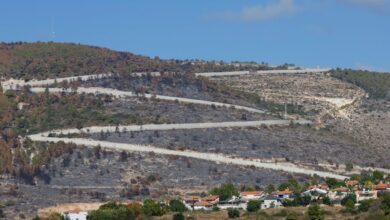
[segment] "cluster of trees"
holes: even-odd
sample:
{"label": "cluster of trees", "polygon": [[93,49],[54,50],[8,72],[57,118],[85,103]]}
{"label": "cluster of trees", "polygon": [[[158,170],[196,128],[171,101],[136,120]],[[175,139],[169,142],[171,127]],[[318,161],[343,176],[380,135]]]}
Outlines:
{"label": "cluster of trees", "polygon": [[152,216],[161,216],[169,212],[177,213],[173,217],[173,219],[178,220],[182,219],[181,217],[185,218],[181,213],[187,210],[183,203],[178,200],[171,200],[169,205],[162,204],[150,199],[145,199],[142,205],[137,203],[126,204],[120,204],[113,202],[108,203],[102,206],[97,210],[90,212],[88,216],[88,220],[104,220],[108,219],[113,220],[126,220],[141,219],[145,219]]}
{"label": "cluster of trees", "polygon": [[234,185],[229,183],[230,184],[224,184],[219,187],[214,188],[210,190],[210,194],[214,195],[218,195],[220,200],[220,201],[224,201],[232,197],[233,196],[237,196],[240,194]]}
{"label": "cluster of trees", "polygon": [[343,69],[337,69],[331,72],[332,76],[345,81],[356,85],[362,88],[369,93],[372,98],[379,99],[383,99],[385,98],[390,99],[390,74],[386,73],[382,73],[366,71],[361,70]]}

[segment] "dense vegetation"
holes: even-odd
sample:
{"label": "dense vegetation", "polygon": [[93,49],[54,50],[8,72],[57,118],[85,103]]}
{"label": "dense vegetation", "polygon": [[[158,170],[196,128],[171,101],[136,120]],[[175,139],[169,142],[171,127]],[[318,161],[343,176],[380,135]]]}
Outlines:
{"label": "dense vegetation", "polygon": [[239,70],[243,68],[255,68],[251,66],[241,67],[225,64],[222,62],[217,63],[213,62],[197,61],[162,60],[157,57],[153,58],[136,55],[126,52],[117,52],[109,49],[69,43],[55,43],[51,42],[47,43],[40,42],[36,43],[27,43],[20,42],[16,43],[4,43],[0,44],[0,76],[29,79],[36,78],[50,78],[90,74],[112,72],[122,72],[126,73],[143,71],[144,72],[154,71],[169,72],[194,72]]}
{"label": "dense vegetation", "polygon": [[360,70],[342,69],[337,69],[332,71],[332,76],[356,85],[362,88],[369,93],[372,98],[377,99],[383,99],[385,98],[390,99],[390,73],[380,73]]}

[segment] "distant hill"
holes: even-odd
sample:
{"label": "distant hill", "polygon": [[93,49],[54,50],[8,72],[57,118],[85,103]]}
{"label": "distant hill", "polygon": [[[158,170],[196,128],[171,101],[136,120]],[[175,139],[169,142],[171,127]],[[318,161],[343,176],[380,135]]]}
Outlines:
{"label": "distant hill", "polygon": [[[118,52],[109,49],[70,43],[38,42],[36,43],[4,43],[0,44],[0,75],[7,77],[30,79],[35,78],[39,79],[80,75],[111,72],[123,72],[121,73],[144,71],[170,71],[174,72],[215,71],[223,71],[240,70],[242,67],[212,62],[207,62],[203,61],[194,63],[180,60],[164,60],[157,58],[151,58],[144,56],[137,55],[127,52]],[[248,69],[252,67],[244,67]]]}

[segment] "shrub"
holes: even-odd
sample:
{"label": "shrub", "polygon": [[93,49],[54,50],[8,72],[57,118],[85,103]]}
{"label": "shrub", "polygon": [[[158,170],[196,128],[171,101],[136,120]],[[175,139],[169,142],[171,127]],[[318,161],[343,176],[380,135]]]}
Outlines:
{"label": "shrub", "polygon": [[174,212],[182,212],[187,211],[187,209],[185,205],[180,201],[176,199],[174,199],[170,201],[169,206],[171,211]]}
{"label": "shrub", "polygon": [[361,204],[358,207],[358,211],[361,212],[365,212],[369,211],[370,208],[372,203],[373,203],[373,200],[369,199],[371,200],[365,200],[358,202]]}
{"label": "shrub", "polygon": [[322,201],[323,203],[324,204],[329,206],[333,205],[331,199],[327,196],[325,196]]}
{"label": "shrub", "polygon": [[175,215],[174,213],[172,220],[185,220],[185,218],[183,214],[181,213],[176,213]]}
{"label": "shrub", "polygon": [[353,200],[350,199],[348,200],[347,201],[344,206],[345,206],[345,210],[344,211],[351,213],[355,213],[356,211],[355,206],[355,202],[354,204]]}
{"label": "shrub", "polygon": [[317,204],[312,204],[314,205],[310,205],[310,207],[308,209],[308,216],[310,220],[323,220],[324,218],[324,214],[322,210],[321,210],[319,205]]}
{"label": "shrub", "polygon": [[228,214],[229,218],[238,218],[240,215],[240,211],[238,209],[234,208],[228,208]]}
{"label": "shrub", "polygon": [[352,201],[355,205],[356,201],[356,195],[354,194],[348,194],[348,195],[344,197],[341,201],[341,205],[345,206],[348,201]]}
{"label": "shrub", "polygon": [[212,207],[212,211],[216,211],[214,212],[220,211],[220,208],[216,205],[215,205]]}
{"label": "shrub", "polygon": [[250,212],[255,212],[259,210],[260,208],[261,202],[257,200],[252,200],[248,202],[247,207],[247,211]]}
{"label": "shrub", "polygon": [[385,215],[390,215],[390,194],[386,194],[382,197],[381,202],[381,209],[384,211]]}
{"label": "shrub", "polygon": [[154,201],[150,199],[146,199],[143,203],[142,210],[145,215],[150,216],[161,216],[165,214],[165,212],[159,204]]}
{"label": "shrub", "polygon": [[113,220],[134,220],[135,218],[134,212],[130,209],[122,206],[121,207],[110,209],[112,208],[106,208],[100,209],[93,211],[88,214],[88,220],[104,220],[108,219]]}

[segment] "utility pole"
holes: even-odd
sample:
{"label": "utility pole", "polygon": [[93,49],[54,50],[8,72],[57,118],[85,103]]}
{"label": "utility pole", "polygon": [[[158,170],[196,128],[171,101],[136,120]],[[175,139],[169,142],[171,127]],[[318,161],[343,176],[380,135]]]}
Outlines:
{"label": "utility pole", "polygon": [[287,120],[288,119],[287,110],[287,105],[285,102],[284,108],[285,106],[284,119]]}

